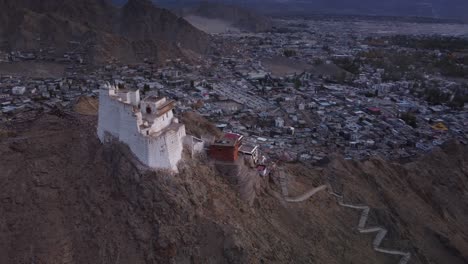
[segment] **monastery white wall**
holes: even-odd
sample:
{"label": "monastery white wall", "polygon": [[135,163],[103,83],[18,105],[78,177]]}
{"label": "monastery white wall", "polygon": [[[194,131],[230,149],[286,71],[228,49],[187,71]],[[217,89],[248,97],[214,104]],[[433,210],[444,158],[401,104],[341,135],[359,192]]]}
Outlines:
{"label": "monastery white wall", "polygon": [[165,137],[166,143],[166,147],[167,145],[169,155],[168,156],[169,161],[174,167],[178,162],[179,160],[182,155],[183,149],[183,139],[186,135],[185,126],[181,125],[178,131],[170,131],[166,134],[167,136]]}
{"label": "monastery white wall", "polygon": [[177,165],[182,155],[183,148],[182,139],[185,135],[185,126],[181,125],[177,131],[169,130],[164,133],[159,137],[151,137],[148,145],[149,151],[148,162],[149,166],[159,166],[173,170],[177,170]]}
{"label": "monastery white wall", "polygon": [[151,132],[158,132],[160,131],[171,124],[174,117],[173,113],[174,112],[170,111],[165,114],[155,119],[155,120],[151,127]]}
{"label": "monastery white wall", "polygon": [[[177,171],[177,164],[181,158],[183,149],[183,145],[182,140],[185,135],[185,125],[180,125],[177,131],[169,129],[163,132],[158,136],[147,136],[142,134],[139,127],[142,123],[142,115],[135,105],[136,101],[140,97],[128,97],[128,103],[132,100],[132,105],[119,101],[114,97],[109,97],[109,90],[101,89],[99,101],[98,136],[102,143],[106,141],[105,134],[109,133],[120,141],[128,145],[131,150],[134,154],[141,162],[150,167],[168,169],[173,171]],[[171,110],[168,113],[156,119],[149,132],[160,131],[170,125],[175,119]],[[118,97],[122,98],[119,93]]]}
{"label": "monastery white wall", "polygon": [[195,136],[186,135],[183,139],[183,144],[190,152],[192,156],[192,158],[195,154],[202,153],[204,150],[204,141],[201,139],[194,137]]}
{"label": "monastery white wall", "polygon": [[98,128],[98,136],[101,141],[102,142],[106,141],[104,137],[106,131],[114,136],[114,137],[119,138],[118,132],[120,127],[119,120],[120,122],[120,109],[118,105],[112,100],[108,94],[109,92],[108,90],[104,90],[100,89],[99,105]]}

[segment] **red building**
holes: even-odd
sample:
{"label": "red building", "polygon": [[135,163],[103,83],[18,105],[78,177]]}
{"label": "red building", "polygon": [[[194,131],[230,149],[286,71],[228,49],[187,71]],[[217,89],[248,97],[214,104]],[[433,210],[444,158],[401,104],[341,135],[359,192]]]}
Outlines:
{"label": "red building", "polygon": [[376,107],[369,107],[368,109],[367,107],[367,111],[369,114],[376,115],[380,115],[381,113],[381,109]]}
{"label": "red building", "polygon": [[209,156],[214,159],[221,161],[232,162],[237,161],[239,149],[242,143],[243,136],[238,134],[232,133],[226,133],[222,139],[216,141],[210,146],[209,151]]}

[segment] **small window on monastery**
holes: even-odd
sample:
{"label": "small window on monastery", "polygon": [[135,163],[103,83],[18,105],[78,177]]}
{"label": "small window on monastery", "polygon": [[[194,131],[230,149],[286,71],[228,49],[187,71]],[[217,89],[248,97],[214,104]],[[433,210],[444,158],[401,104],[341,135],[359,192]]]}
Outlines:
{"label": "small window on monastery", "polygon": [[146,107],[146,112],[147,114],[151,114],[152,112],[152,111],[151,107],[147,106],[149,107]]}

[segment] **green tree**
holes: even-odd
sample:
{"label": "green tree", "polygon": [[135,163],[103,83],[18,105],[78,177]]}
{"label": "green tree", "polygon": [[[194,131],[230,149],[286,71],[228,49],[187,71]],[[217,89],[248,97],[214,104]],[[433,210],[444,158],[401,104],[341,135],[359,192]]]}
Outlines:
{"label": "green tree", "polygon": [[285,49],[283,52],[284,56],[288,57],[292,57],[297,55],[296,51],[291,49]]}
{"label": "green tree", "polygon": [[448,106],[454,109],[462,109],[468,101],[468,96],[466,95],[460,94],[462,93],[459,93],[455,94],[452,100],[448,104]]}
{"label": "green tree", "polygon": [[150,91],[150,86],[147,84],[145,84],[143,88],[143,92],[146,93]]}
{"label": "green tree", "polygon": [[302,84],[300,80],[299,79],[295,79],[294,83],[294,87],[295,89],[299,89],[300,88]]}
{"label": "green tree", "polygon": [[320,58],[315,58],[313,61],[314,65],[318,66],[323,64],[324,63],[322,59]]}
{"label": "green tree", "polygon": [[449,99],[450,95],[448,94],[443,93],[439,88],[426,88],[425,93],[427,103],[428,102],[431,104],[436,105],[446,103]]}
{"label": "green tree", "polygon": [[400,117],[405,123],[414,128],[418,127],[417,126],[417,120],[416,116],[412,113],[411,112],[407,112],[400,115],[402,116]]}
{"label": "green tree", "polygon": [[343,71],[339,73],[336,77],[336,81],[341,84],[345,83],[346,82],[346,78],[347,78],[346,72]]}

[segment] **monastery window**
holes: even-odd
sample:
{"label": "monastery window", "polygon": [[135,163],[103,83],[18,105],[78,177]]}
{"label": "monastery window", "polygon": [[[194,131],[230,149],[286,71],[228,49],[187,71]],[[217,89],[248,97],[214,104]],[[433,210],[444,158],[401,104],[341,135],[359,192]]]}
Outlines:
{"label": "monastery window", "polygon": [[146,112],[147,114],[151,114],[152,112],[152,111],[151,107],[147,106],[146,108]]}

